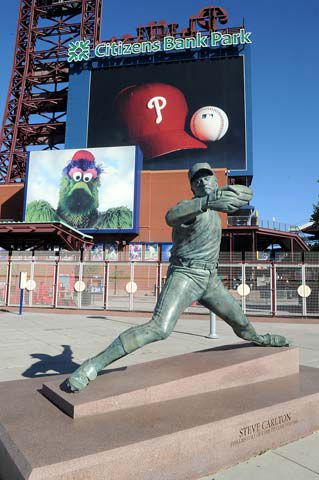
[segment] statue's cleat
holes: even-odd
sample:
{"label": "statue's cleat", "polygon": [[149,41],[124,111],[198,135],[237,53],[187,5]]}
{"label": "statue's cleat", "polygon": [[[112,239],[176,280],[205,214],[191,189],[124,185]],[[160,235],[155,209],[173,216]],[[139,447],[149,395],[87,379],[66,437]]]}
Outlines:
{"label": "statue's cleat", "polygon": [[279,347],[288,346],[291,344],[290,343],[285,337],[281,335],[271,334],[267,333],[267,334],[258,336],[261,341],[259,342],[254,342],[262,346]]}
{"label": "statue's cleat", "polygon": [[97,376],[97,372],[95,367],[90,358],[84,362],[67,380],[67,385],[69,389],[73,392],[80,391],[86,387],[90,381],[94,380]]}

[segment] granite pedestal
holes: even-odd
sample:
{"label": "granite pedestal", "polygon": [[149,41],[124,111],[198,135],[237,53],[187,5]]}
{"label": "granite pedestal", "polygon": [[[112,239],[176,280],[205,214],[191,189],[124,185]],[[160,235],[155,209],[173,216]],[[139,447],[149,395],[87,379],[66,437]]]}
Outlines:
{"label": "granite pedestal", "polygon": [[298,348],[260,348],[247,343],[236,345],[226,346],[125,368],[113,368],[101,375],[83,392],[76,394],[66,392],[64,386],[65,376],[43,379],[6,382],[0,384],[0,476],[2,480],[36,479],[40,480],[123,480],[129,478],[144,480],[194,480],[230,466],[266,450],[274,448],[312,433],[319,427],[319,370],[305,367],[299,370]]}

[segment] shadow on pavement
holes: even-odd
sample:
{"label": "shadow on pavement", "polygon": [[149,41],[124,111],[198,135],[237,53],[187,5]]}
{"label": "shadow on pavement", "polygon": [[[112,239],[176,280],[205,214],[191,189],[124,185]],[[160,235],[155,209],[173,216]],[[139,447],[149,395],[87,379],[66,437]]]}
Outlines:
{"label": "shadow on pavement", "polygon": [[73,361],[73,354],[71,349],[69,345],[61,345],[63,349],[62,353],[54,356],[40,353],[36,353],[29,355],[33,358],[39,359],[39,361],[35,363],[24,371],[22,374],[25,377],[31,378],[51,375],[64,374],[73,372],[79,365]]}
{"label": "shadow on pavement", "polygon": [[236,350],[244,348],[244,349],[251,348],[260,348],[262,347],[258,347],[256,344],[248,342],[230,344],[217,346],[218,347],[213,347],[206,349],[194,351],[193,353],[199,353],[211,351],[223,351]]}
{"label": "shadow on pavement", "polygon": [[[109,320],[118,323],[122,323],[126,325],[136,325],[136,323],[122,320],[118,320],[116,317],[116,319],[107,317],[108,316],[88,316],[85,318],[98,319]],[[127,318],[129,318],[128,316]]]}

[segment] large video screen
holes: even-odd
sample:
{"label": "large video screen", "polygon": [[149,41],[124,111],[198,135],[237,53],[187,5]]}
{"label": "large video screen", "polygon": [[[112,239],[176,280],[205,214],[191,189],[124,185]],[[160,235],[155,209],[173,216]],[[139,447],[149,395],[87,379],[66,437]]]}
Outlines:
{"label": "large video screen", "polygon": [[24,221],[29,222],[63,222],[74,228],[90,232],[114,232],[118,231],[137,232],[137,225],[139,201],[139,179],[141,158],[139,150],[134,146],[123,146],[123,147],[71,149],[48,151],[34,151],[29,154],[24,216]]}
{"label": "large video screen", "polygon": [[225,167],[231,170],[247,170],[245,93],[244,57],[233,57],[205,60],[189,61],[98,69],[92,69],[91,76],[87,145],[97,147],[136,144],[142,148],[144,160],[143,169],[181,169],[188,168],[195,162],[208,162],[214,167]]}

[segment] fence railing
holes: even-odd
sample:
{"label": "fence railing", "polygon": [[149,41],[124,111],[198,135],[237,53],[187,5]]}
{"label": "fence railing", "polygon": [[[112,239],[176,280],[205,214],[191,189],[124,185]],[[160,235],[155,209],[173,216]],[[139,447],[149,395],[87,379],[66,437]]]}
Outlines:
{"label": "fence railing", "polygon": [[274,220],[262,219],[258,217],[253,215],[247,216],[235,216],[231,215],[233,216],[228,216],[227,221],[228,226],[258,226],[264,228],[286,232],[290,232],[297,233],[302,235],[303,233],[298,226],[289,224],[282,222]]}
{"label": "fence railing", "polygon": [[[81,261],[78,252],[70,254],[68,258],[58,257],[49,254],[29,256],[27,252],[18,252],[10,257],[0,258],[0,306],[18,306],[20,297],[19,282],[20,272],[27,272],[28,281],[24,297],[24,306],[31,307],[143,311],[148,312],[153,310],[167,275],[168,263],[154,262],[131,262]],[[241,262],[241,254],[231,260],[221,254],[218,272],[225,287],[241,305],[244,312],[251,315],[306,316],[319,316],[319,255],[314,253],[303,262],[288,257],[280,262],[257,261],[254,259]],[[188,310],[200,313],[208,312],[201,305],[193,305]],[[246,296],[239,295],[241,290],[245,290]]]}

